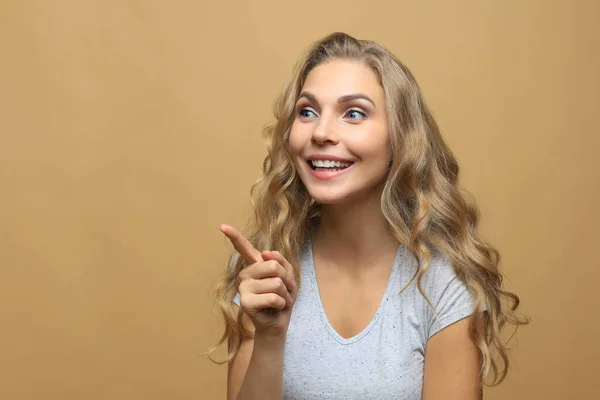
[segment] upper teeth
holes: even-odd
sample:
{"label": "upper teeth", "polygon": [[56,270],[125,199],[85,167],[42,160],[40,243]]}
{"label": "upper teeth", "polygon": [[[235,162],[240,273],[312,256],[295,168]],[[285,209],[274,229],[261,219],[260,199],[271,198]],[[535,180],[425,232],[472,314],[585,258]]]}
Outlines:
{"label": "upper teeth", "polygon": [[324,160],[311,160],[312,165],[316,167],[349,167],[352,163],[336,161]]}

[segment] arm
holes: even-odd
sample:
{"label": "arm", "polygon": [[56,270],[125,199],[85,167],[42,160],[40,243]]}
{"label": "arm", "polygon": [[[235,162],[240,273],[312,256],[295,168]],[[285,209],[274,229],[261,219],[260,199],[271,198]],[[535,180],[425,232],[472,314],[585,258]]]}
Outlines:
{"label": "arm", "polygon": [[422,400],[477,400],[482,399],[482,389],[479,382],[480,352],[478,348],[471,338],[469,332],[471,317],[467,317],[452,324],[433,335],[426,344],[423,392]]}
{"label": "arm", "polygon": [[[227,400],[281,399],[283,391],[282,385],[283,375],[283,352],[284,338],[255,335],[254,339],[250,338],[244,339],[236,356],[229,362],[227,384]],[[244,327],[250,331],[255,332],[254,325],[245,313],[242,318]],[[239,313],[241,309],[234,303],[233,308]],[[238,340],[235,336],[232,340]]]}
{"label": "arm", "polygon": [[[254,334],[252,338],[244,338],[238,351],[228,365],[227,394],[228,400],[281,399],[283,394],[283,367],[284,345],[294,303],[298,293],[298,286],[295,281],[294,268],[278,251],[259,251],[242,235],[234,228],[223,223],[219,228],[231,241],[239,255],[249,264],[238,273],[238,295],[232,300],[236,321],[242,311],[241,324],[246,330]],[[238,342],[239,338],[233,333],[229,347],[231,353],[232,344]]]}

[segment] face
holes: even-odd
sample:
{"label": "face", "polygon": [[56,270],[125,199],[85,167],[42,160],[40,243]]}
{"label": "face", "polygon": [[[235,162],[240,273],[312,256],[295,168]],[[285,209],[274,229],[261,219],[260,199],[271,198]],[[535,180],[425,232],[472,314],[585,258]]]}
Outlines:
{"label": "face", "polygon": [[347,60],[333,60],[314,68],[307,77],[296,105],[296,114],[290,133],[289,144],[299,176],[313,199],[322,204],[337,204],[352,201],[367,201],[380,194],[390,160],[389,153],[389,134],[384,92],[374,71],[363,62]]}

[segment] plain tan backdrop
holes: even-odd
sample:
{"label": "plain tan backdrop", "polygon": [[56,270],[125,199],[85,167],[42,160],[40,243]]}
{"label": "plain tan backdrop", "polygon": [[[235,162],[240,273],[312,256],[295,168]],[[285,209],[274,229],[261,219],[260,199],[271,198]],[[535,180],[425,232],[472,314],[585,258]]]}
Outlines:
{"label": "plain tan backdrop", "polygon": [[415,74],[461,166],[461,185],[475,196],[482,213],[482,234],[502,252],[502,267],[534,322],[520,331],[512,354],[513,369],[504,385],[486,391],[486,399],[597,399],[600,326],[598,321],[600,264],[598,255],[599,205],[600,1],[355,1],[254,2],[150,1],[4,1],[0,2],[0,397],[4,399],[224,399],[227,369],[197,355],[221,336],[221,321],[211,308],[214,285],[232,249],[218,230],[220,222],[241,226],[250,211],[249,188],[259,176],[265,151],[260,129],[272,119],[271,105],[304,47],[332,31],[345,31],[359,38],[379,41],[405,61]]}

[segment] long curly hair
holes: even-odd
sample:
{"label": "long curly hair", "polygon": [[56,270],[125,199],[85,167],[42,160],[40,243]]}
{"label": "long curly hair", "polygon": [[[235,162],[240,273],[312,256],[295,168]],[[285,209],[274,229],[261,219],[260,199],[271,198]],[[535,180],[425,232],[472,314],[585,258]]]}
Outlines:
{"label": "long curly hair", "polygon": [[[429,267],[433,248],[442,249],[449,257],[459,279],[467,285],[476,305],[470,332],[481,353],[480,380],[491,387],[505,380],[509,365],[508,342],[502,339],[503,328],[511,324],[516,329],[530,320],[517,312],[519,297],[502,287],[503,277],[498,268],[500,254],[493,246],[483,240],[478,231],[480,213],[471,195],[458,186],[459,165],[447,145],[412,73],[400,60],[384,47],[372,41],[360,40],[341,32],[335,32],[319,40],[309,47],[295,66],[291,77],[276,100],[273,109],[275,121],[264,128],[263,133],[267,147],[267,155],[263,163],[263,176],[252,186],[251,195],[254,212],[242,231],[256,249],[278,251],[294,265],[296,280],[301,285],[298,264],[306,235],[320,214],[320,205],[310,197],[296,170],[288,144],[291,129],[295,116],[295,105],[308,74],[318,65],[334,59],[349,59],[364,62],[375,71],[384,90],[388,117],[392,156],[381,200],[382,211],[391,232],[418,260],[418,268],[408,285],[416,281],[419,291],[432,306],[421,288],[421,279]],[[230,345],[228,357],[215,363],[222,364],[234,358],[243,339],[253,335],[242,326],[242,312],[235,318],[232,301],[238,290],[237,276],[247,263],[234,253],[217,286],[215,303],[224,318],[225,328],[222,337],[204,355],[212,353],[235,333],[239,339]]]}

